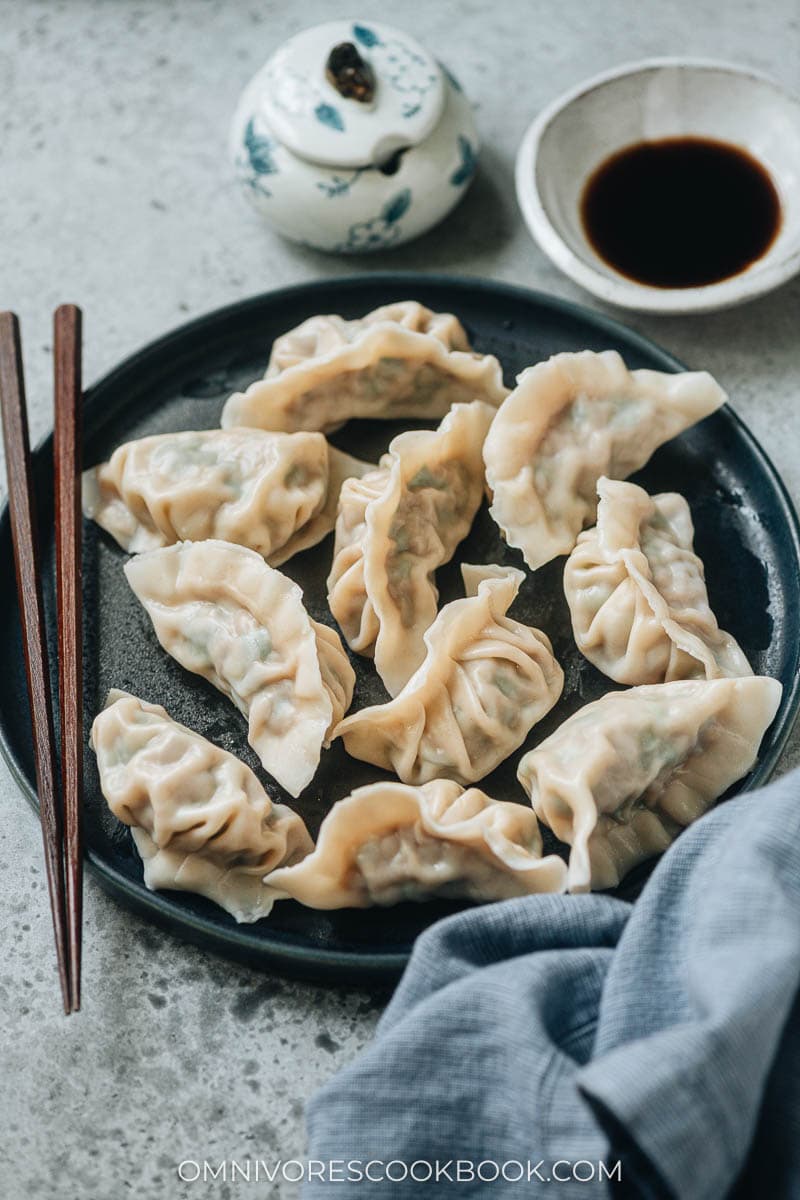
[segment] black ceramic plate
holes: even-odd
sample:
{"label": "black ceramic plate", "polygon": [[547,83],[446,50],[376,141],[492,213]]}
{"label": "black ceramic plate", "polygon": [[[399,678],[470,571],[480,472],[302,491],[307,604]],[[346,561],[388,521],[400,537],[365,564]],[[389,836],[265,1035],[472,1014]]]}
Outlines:
{"label": "black ceramic plate", "polygon": [[[338,312],[352,318],[388,301],[414,297],[436,310],[456,312],[479,350],[499,356],[509,384],[522,368],[557,351],[584,349],[619,349],[629,366],[673,370],[682,366],[673,357],[617,323],[576,306],[519,289],[468,279],[392,274],[324,281],[266,294],[202,317],[145,348],[89,391],[85,408],[85,464],[106,458],[120,442],[151,433],[216,426],[225,397],[263,372],[273,338],[314,313]],[[800,539],[795,512],[769,460],[731,409],[727,407],[658,451],[639,478],[650,491],[678,489],[688,497],[697,529],[696,547],[706,564],[711,603],[722,627],[736,635],[756,671],[777,677],[785,685],[782,704],[753,771],[735,790],[762,784],[774,768],[798,705]],[[345,981],[391,979],[403,967],[416,936],[439,917],[461,906],[451,903],[404,904],[390,909],[317,913],[290,902],[278,903],[269,919],[241,927],[213,904],[185,893],[149,893],[128,831],[109,814],[99,788],[94,756],[87,749],[85,803],[89,861],[101,883],[123,901],[190,940],[258,965],[290,973]],[[84,559],[85,731],[113,685],[165,706],[173,717],[247,760],[276,798],[281,792],[263,773],[247,743],[245,724],[225,698],[161,652],[147,618],[124,581],[122,551],[91,524],[86,524]],[[572,639],[561,584],[563,560],[555,561],[528,578],[511,613],[548,631],[566,675],[564,695],[552,713],[533,731],[524,749],[536,744],[578,707],[608,690],[609,682],[580,657]],[[32,753],[14,586],[8,515],[0,519],[0,637],[4,666],[0,679],[0,729],[3,750],[28,798],[34,802]],[[349,757],[337,742],[324,758],[311,788],[296,803],[314,835],[332,802],[382,773]],[[282,568],[303,586],[312,616],[331,624],[323,588],[333,550],[332,538]],[[52,445],[49,439],[36,450],[35,463],[48,595],[52,595]],[[518,562],[519,555],[505,547],[484,507],[458,555],[462,562]],[[332,440],[361,458],[376,458],[402,426],[395,423],[351,422]],[[523,750],[512,756],[481,785],[494,797],[526,802],[514,772]],[[386,697],[369,661],[353,658],[357,679],[354,708]],[[438,573],[442,602],[462,593],[455,562]]]}

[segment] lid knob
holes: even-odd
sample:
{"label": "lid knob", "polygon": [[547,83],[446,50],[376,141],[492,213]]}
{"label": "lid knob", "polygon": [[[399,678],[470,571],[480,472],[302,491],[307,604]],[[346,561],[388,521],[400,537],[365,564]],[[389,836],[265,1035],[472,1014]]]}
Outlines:
{"label": "lid knob", "polygon": [[327,59],[325,73],[328,80],[343,98],[356,100],[362,103],[370,103],[374,97],[375,89],[375,77],[372,68],[361,56],[353,42],[341,42],[334,46]]}

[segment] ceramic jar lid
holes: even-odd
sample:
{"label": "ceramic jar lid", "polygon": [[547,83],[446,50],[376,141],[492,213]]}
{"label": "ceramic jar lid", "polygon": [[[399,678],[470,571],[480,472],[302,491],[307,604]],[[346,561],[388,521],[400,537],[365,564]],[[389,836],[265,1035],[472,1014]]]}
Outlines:
{"label": "ceramic jar lid", "polygon": [[434,57],[409,35],[384,24],[337,20],[305,30],[284,43],[266,64],[263,115],[276,138],[298,156],[323,165],[355,168],[384,163],[397,151],[424,141],[437,125],[444,109],[446,91],[442,72]]}

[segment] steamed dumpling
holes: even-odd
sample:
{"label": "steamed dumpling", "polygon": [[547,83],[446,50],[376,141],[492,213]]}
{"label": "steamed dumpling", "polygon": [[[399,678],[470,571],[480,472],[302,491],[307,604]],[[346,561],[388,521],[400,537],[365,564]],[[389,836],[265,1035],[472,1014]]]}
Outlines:
{"label": "steamed dumpling", "polygon": [[375,469],[374,464],[364,462],[328,445],[329,465],[328,483],[326,497],[321,508],[310,520],[298,528],[281,548],[272,552],[266,560],[273,566],[280,566],[302,551],[318,545],[335,527],[341,490],[345,480],[358,478]]}
{"label": "steamed dumpling", "polygon": [[642,467],[658,447],[719,408],[727,400],[724,392],[707,372],[663,373],[650,370],[629,371],[618,352],[583,352],[559,354],[524,371],[498,413],[484,446],[487,480],[494,497],[491,512],[509,544],[520,549],[532,570],[572,549],[582,528],[593,521],[596,510],[596,486],[601,475],[622,480]]}
{"label": "steamed dumpling", "polygon": [[520,762],[517,776],[530,797],[536,815],[572,847],[569,863],[569,890],[576,892],[615,886],[635,864],[666,849],[682,829],[704,814],[731,785],[744,776],[754,765],[761,740],[777,712],[782,692],[781,684],[772,678],[752,676],[736,679],[678,681],[612,692],[580,709]]}
{"label": "steamed dumpling", "polygon": [[248,739],[265,769],[294,797],[313,779],[322,749],[351,702],[355,676],[336,632],[308,617],[299,587],[251,550],[218,540],[180,544],[137,556],[124,567],[128,581],[151,618],[158,641],[183,667],[204,677],[227,696],[249,720]]}
{"label": "steamed dumpling", "polygon": [[190,540],[219,539],[247,546],[277,566],[299,550],[318,543],[334,527],[339,488],[346,477],[365,473],[371,467],[330,447],[321,433],[288,434],[240,429],[165,433],[126,443],[116,449],[110,460],[86,471],[83,476],[83,512],[108,531],[127,552],[136,553]]}
{"label": "steamed dumpling", "polygon": [[341,492],[332,567],[328,582],[329,606],[351,648],[361,655],[374,656],[376,668],[391,696],[397,694],[426,656],[423,635],[436,617],[438,594],[433,577],[435,570],[449,560],[470,528],[485,491],[481,449],[495,410],[478,401],[453,407],[436,431],[410,431],[394,438],[378,469],[358,478],[345,481]]}
{"label": "steamed dumpling", "polygon": [[222,427],[249,426],[282,431],[309,430],[333,431],[352,417],[439,419],[455,404],[480,399],[497,406],[508,393],[497,358],[473,352],[462,326],[453,315],[436,313],[411,300],[382,307],[355,321],[335,316],[314,316],[275,341],[265,378],[229,398],[222,413]]}
{"label": "steamed dumpling", "polygon": [[417,788],[394,782],[379,782],[358,789],[335,804],[322,823],[316,850],[301,863],[274,871],[264,880],[269,887],[308,906],[320,909],[384,905],[436,896],[463,897],[481,901],[498,900],[532,893],[564,891],[566,875],[565,862],[555,854],[543,858],[539,826],[533,811],[515,803],[495,801],[474,787],[465,792],[453,781],[438,780]]}
{"label": "steamed dumpling", "polygon": [[251,922],[269,914],[276,894],[263,883],[264,874],[280,866],[297,863],[314,848],[302,819],[287,807],[272,802],[251,770],[242,761],[171,719],[164,709],[122,692],[112,690],[103,711],[94,720],[90,740],[97,757],[101,788],[112,812],[132,830],[133,839],[143,861],[145,883],[150,890],[173,889],[195,892],[213,900],[240,922]]}
{"label": "steamed dumpling", "polygon": [[693,551],[694,528],[686,500],[675,492],[651,497],[635,484],[602,478],[598,484],[599,503],[596,527],[582,533],[565,566],[564,583],[576,644],[588,660],[612,679],[625,684],[647,684],[687,678],[737,677],[753,673],[735,638],[720,629],[708,602],[702,561]]}
{"label": "steamed dumpling", "polygon": [[439,777],[470,783],[482,779],[523,743],[530,730],[555,705],[563,688],[563,674],[545,634],[506,616],[525,575],[515,568],[463,566],[467,597],[446,604],[424,637],[426,659],[396,698],[384,705],[366,708],[345,719],[334,731],[352,756],[395,772],[406,784],[420,784]]}

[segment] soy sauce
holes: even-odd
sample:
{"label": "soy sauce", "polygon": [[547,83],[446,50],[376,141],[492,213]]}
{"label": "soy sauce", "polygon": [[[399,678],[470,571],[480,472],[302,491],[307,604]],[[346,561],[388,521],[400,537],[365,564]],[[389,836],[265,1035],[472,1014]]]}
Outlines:
{"label": "soy sauce", "polygon": [[637,143],[612,155],[596,169],[585,186],[581,204],[581,215],[587,237],[598,255],[617,271],[638,282],[662,288],[687,288],[715,283],[738,274],[762,256],[773,242],[781,223],[781,203],[775,186],[766,168],[742,148],[720,141],[698,137],[678,137]]}

